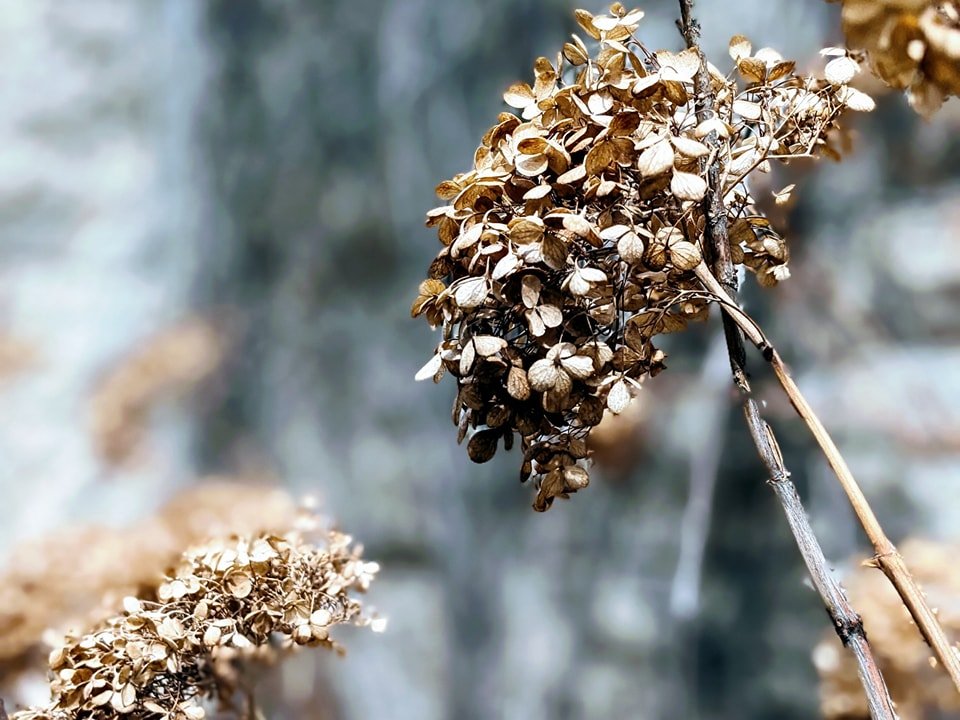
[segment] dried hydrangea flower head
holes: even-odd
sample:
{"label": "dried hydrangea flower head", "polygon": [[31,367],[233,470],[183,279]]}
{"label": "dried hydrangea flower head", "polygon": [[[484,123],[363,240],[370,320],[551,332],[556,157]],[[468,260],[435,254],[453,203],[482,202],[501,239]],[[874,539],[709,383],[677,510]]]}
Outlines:
{"label": "dried hydrangea flower head", "polygon": [[702,65],[695,50],[651,52],[634,34],[644,14],[616,3],[606,16],[576,11],[577,23],[598,46],[593,54],[577,35],[554,60],[539,58],[534,65],[534,84],[515,83],[503,97],[514,112],[502,113],[475,153],[474,168],[438,185],[436,194],[448,203],[429,212],[427,224],[436,228],[442,245],[411,310],[442,331],[443,339],[417,379],[453,374],[459,389],[452,415],[462,441],[472,429],[467,453],[478,463],[492,458],[501,440],[508,449],[518,434],[524,455],[521,478],[535,477],[539,491],[534,506],[539,511],[587,485],[588,435],[605,410],[623,412],[645,378],[663,369],[664,354],[653,344],[659,334],[677,331],[706,316],[709,301],[692,272],[702,260],[706,162],[718,164],[736,263],[747,267],[765,287],[787,277],[788,247],[756,207],[746,184],[751,172],[768,170],[770,161],[836,153],[830,141],[838,116],[847,108],[870,110],[873,101],[847,84],[859,67],[847,56],[828,80],[799,76],[790,62],[771,49],[754,50],[747,38],[735,37],[729,46],[735,67],[727,77],[710,64],[709,74],[716,100],[709,118],[699,123],[695,109],[694,79]]}
{"label": "dried hydrangea flower head", "polygon": [[155,593],[165,570],[177,561],[184,549],[214,536],[269,531],[281,532],[291,526],[297,515],[296,503],[286,492],[274,487],[243,485],[235,478],[230,481],[208,479],[200,485],[184,490],[152,516],[139,519],[133,526],[122,528],[72,526],[15,548],[10,563],[0,575],[0,682],[21,669],[40,643],[45,629],[59,630],[71,623],[84,622],[101,603],[133,593],[143,596]]}
{"label": "dried hydrangea flower head", "polygon": [[[960,709],[960,698],[948,677],[933,665],[930,648],[923,641],[897,595],[884,578],[871,567],[862,565],[844,581],[852,600],[862,615],[873,650],[876,655],[901,720],[923,720],[936,717],[956,717]],[[911,538],[902,545],[902,554],[937,612],[939,620],[954,644],[960,641],[960,568],[955,560],[960,547]],[[821,680],[820,692],[822,714],[828,720],[869,720],[870,712],[857,676],[857,667],[848,654],[844,653],[836,634],[830,631],[815,648],[813,658]]]}
{"label": "dried hydrangea flower head", "polygon": [[945,98],[960,95],[960,4],[955,0],[842,0],[842,24],[849,46],[867,51],[871,65],[881,79],[895,88],[907,90],[910,103],[921,114],[930,115],[940,107]]}
{"label": "dried hydrangea flower head", "polygon": [[91,717],[186,718],[197,720],[205,715],[201,701],[216,699],[227,705],[243,684],[237,668],[252,660],[263,660],[302,644],[338,649],[328,631],[337,623],[368,624],[355,593],[365,591],[378,569],[376,563],[364,562],[349,536],[329,531],[318,545],[310,542],[300,530],[280,535],[266,533],[208,543],[184,553],[176,571],[159,587],[156,600],[124,599],[122,613],[111,616],[84,634],[70,635],[49,656],[52,698],[50,706],[21,711],[10,716],[14,720]]}

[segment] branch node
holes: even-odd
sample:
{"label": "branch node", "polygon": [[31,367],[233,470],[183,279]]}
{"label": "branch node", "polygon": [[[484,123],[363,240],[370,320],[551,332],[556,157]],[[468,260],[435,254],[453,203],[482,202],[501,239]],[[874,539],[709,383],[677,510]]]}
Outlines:
{"label": "branch node", "polygon": [[866,632],[863,625],[862,619],[858,613],[851,617],[838,617],[832,618],[835,630],[843,645],[848,646],[852,639],[856,637],[861,637],[866,641]]}

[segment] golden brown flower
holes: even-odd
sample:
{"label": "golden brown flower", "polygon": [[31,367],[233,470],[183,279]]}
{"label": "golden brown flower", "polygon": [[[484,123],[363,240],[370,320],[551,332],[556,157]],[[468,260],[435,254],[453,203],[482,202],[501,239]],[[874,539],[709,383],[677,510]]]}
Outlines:
{"label": "golden brown flower", "polygon": [[734,258],[767,286],[787,277],[788,248],[755,206],[746,183],[752,172],[769,170],[770,161],[835,153],[829,135],[844,108],[870,109],[870,98],[846,85],[858,65],[851,56],[831,68],[832,80],[797,76],[793,64],[768,48],[754,52],[747,38],[734,37],[729,48],[737,70],[731,78],[708,66],[715,101],[706,120],[698,121],[694,84],[702,63],[696,50],[650,52],[633,34],[644,14],[615,3],[607,16],[576,11],[579,26],[600,45],[594,55],[576,35],[555,59],[539,58],[534,65],[534,84],[514,83],[503,96],[515,113],[502,113],[475,153],[474,168],[438,185],[436,194],[448,204],[428,212],[427,225],[436,228],[442,245],[411,309],[443,332],[441,342],[416,379],[455,375],[459,390],[452,415],[461,441],[473,430],[467,452],[477,463],[492,459],[501,440],[508,450],[518,434],[524,454],[521,479],[537,478],[537,510],[588,485],[588,436],[606,410],[622,413],[647,377],[663,369],[664,354],[653,345],[656,335],[682,330],[688,321],[704,319],[709,302],[692,272],[702,260],[706,161],[717,165],[734,245]]}
{"label": "golden brown flower", "polygon": [[338,649],[328,632],[336,624],[370,624],[354,594],[365,591],[378,569],[376,563],[364,562],[349,536],[334,532],[325,533],[318,544],[311,543],[300,530],[278,535],[267,533],[212,542],[184,553],[178,568],[159,587],[156,599],[124,598],[122,610],[83,634],[69,635],[49,656],[51,704],[12,714],[13,720],[90,717],[185,718],[196,720],[205,716],[202,701],[217,699],[227,705],[244,682],[238,669],[248,662],[266,658],[304,644]]}
{"label": "golden brown flower", "polygon": [[[411,311],[443,329],[443,340],[417,377],[439,379],[446,370],[457,377],[459,390],[453,416],[462,440],[472,428],[469,456],[480,463],[493,457],[500,439],[508,449],[519,433],[524,451],[522,479],[535,475],[540,489],[534,507],[540,509],[586,485],[587,435],[608,410],[621,413],[647,376],[662,369],[664,356],[652,343],[657,334],[682,330],[688,321],[706,317],[707,301],[691,272],[702,260],[704,168],[707,157],[718,163],[737,261],[755,273],[762,284],[771,285],[787,276],[788,248],[755,207],[745,182],[751,172],[768,170],[768,161],[831,152],[828,135],[843,108],[869,109],[870,99],[846,84],[859,67],[851,56],[831,66],[831,80],[795,76],[793,64],[767,48],[753,53],[749,41],[739,35],[730,42],[738,76],[731,80],[708,68],[716,100],[710,117],[699,123],[694,107],[694,79],[701,67],[696,50],[651,52],[633,36],[643,14],[615,4],[607,16],[577,10],[577,22],[600,46],[594,57],[576,36],[553,61],[541,57],[534,65],[535,84],[515,83],[503,97],[520,115],[504,113],[484,137],[471,170],[439,185],[436,193],[449,204],[428,213],[428,225],[436,227],[443,246]],[[706,136],[718,137],[719,147],[712,152]]]}
{"label": "golden brown flower", "polygon": [[920,113],[928,115],[936,111],[947,97],[960,95],[960,4],[954,0],[842,0],[842,19],[848,45],[854,48],[866,50],[872,67],[880,78],[893,87],[907,90],[910,103]]}

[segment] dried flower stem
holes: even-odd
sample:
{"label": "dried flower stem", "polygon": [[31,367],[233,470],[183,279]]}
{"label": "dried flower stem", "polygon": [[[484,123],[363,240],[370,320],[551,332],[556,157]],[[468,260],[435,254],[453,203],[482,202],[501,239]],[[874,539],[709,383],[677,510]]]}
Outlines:
{"label": "dried flower stem", "polygon": [[770,361],[778,379],[794,407],[811,431],[847,495],[860,522],[874,547],[875,555],[873,561],[891,581],[919,628],[923,636],[947,671],[956,688],[960,691],[960,656],[950,644],[934,612],[927,602],[924,593],[914,580],[901,555],[894,544],[887,537],[867,500],[835,444],[789,374],[779,354],[773,349]]}
{"label": "dried flower stem", "polygon": [[[721,190],[720,165],[718,161],[719,141],[716,131],[712,131],[703,139],[712,152],[712,159],[706,171],[707,189],[702,202],[705,219],[705,249],[713,263],[712,271],[731,297],[736,297],[738,283],[736,269],[732,259],[726,211]],[[701,26],[693,16],[693,0],[680,0],[681,18],[678,22],[678,27],[688,47],[695,50],[700,58],[700,65],[694,80],[696,92],[696,111],[698,123],[708,120],[716,104],[707,62],[699,43]],[[745,367],[746,359],[743,340],[734,323],[724,315],[723,326],[734,381],[743,392],[748,386]]]}
{"label": "dried flower stem", "polygon": [[733,300],[702,262],[695,272],[706,288],[715,295],[726,313],[761,351],[771,365],[778,380],[792,404],[813,435],[846,494],[859,520],[874,548],[873,562],[886,576],[897,591],[923,636],[960,692],[960,656],[952,647],[943,629],[896,547],[887,537],[860,487],[834,442],[790,375],[781,357],[754,321]]}
{"label": "dried flower stem", "polygon": [[[720,188],[720,163],[715,160],[707,167],[707,190],[703,200],[706,222],[706,235],[709,241],[709,250],[713,255],[714,269],[723,285],[735,289],[737,284],[736,273],[731,254],[727,223],[727,217]],[[697,96],[696,105],[697,120],[702,123],[714,113],[709,109],[715,107],[715,96],[711,88],[710,75],[707,62],[699,46],[700,30],[699,24],[692,15],[693,0],[680,0],[681,16],[680,29],[688,48],[695,49],[700,57],[700,66],[694,79]],[[716,131],[711,131],[704,140],[716,152],[718,145],[718,139]]]}
{"label": "dried flower stem", "polygon": [[[723,313],[723,326],[733,378],[742,396],[747,423],[761,459],[769,471],[772,485],[779,500],[814,584],[844,645],[850,648],[856,659],[861,680],[873,718],[896,718],[887,687],[868,643],[861,619],[847,600],[840,585],[830,574],[825,557],[810,525],[798,494],[783,464],[776,440],[769,425],[761,418],[747,378],[745,349],[741,329],[754,341],[763,339],[762,333],[753,321],[740,323],[731,313]],[[724,291],[721,297],[736,298],[737,288],[736,270],[732,258],[726,213],[720,188],[720,168],[717,159],[718,139],[714,131],[704,141],[713,150],[707,169],[707,191],[702,202],[705,219],[705,248],[713,263],[712,274],[703,261],[695,270],[703,283],[707,275],[711,283]],[[701,123],[708,119],[708,112],[715,104],[708,67],[699,44],[700,28],[693,15],[693,0],[680,0],[681,17],[678,27],[687,45],[700,55],[700,67],[695,78],[697,119]]]}
{"label": "dried flower stem", "polygon": [[829,571],[826,559],[810,524],[796,489],[785,466],[775,437],[770,427],[761,417],[756,402],[748,396],[744,402],[746,422],[759,454],[770,475],[770,483],[780,501],[813,582],[834,624],[835,630],[845,646],[849,647],[856,658],[860,679],[865,691],[872,718],[896,718],[890,695],[866,637],[862,619],[849,602],[842,587]]}

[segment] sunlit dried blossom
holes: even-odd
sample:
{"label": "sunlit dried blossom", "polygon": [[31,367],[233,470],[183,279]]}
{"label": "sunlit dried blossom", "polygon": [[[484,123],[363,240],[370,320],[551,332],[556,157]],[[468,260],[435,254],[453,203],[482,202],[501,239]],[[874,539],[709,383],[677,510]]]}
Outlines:
{"label": "sunlit dried blossom", "polygon": [[216,700],[227,706],[243,684],[239,670],[246,662],[262,660],[304,644],[339,649],[328,633],[335,624],[369,624],[355,595],[366,590],[378,569],[376,563],[364,562],[349,536],[334,532],[325,533],[321,543],[315,546],[296,530],[282,535],[264,534],[209,543],[184,553],[178,569],[159,586],[156,601],[125,597],[121,610],[86,633],[66,636],[64,643],[49,654],[51,701],[47,707],[29,709],[11,715],[12,720],[91,717],[184,718],[196,720],[205,716],[203,701]]}
{"label": "sunlit dried blossom", "polygon": [[98,454],[109,463],[115,465],[129,461],[140,447],[146,432],[150,411],[161,400],[184,394],[206,378],[221,365],[225,348],[224,336],[214,324],[203,318],[191,318],[166,329],[150,338],[108,374],[96,389],[92,402],[92,435]]}
{"label": "sunlit dried blossom", "polygon": [[275,488],[209,480],[182,492],[151,517],[145,518],[128,528],[70,527],[13,549],[8,567],[0,574],[0,679],[21,668],[30,651],[39,645],[45,629],[62,629],[69,623],[84,623],[103,600],[130,594],[147,595],[156,591],[166,569],[174,564],[184,548],[228,533],[280,532],[290,527],[296,516],[296,504],[286,492]]}
{"label": "sunlit dried blossom", "polygon": [[960,3],[954,0],[841,0],[843,26],[849,46],[866,50],[872,67],[880,78],[893,87],[907,90],[911,105],[920,113],[928,115],[936,111],[947,97],[960,95]]}
{"label": "sunlit dried blossom", "polygon": [[[765,287],[788,277],[786,244],[756,207],[746,184],[751,173],[768,171],[770,161],[837,153],[830,141],[838,117],[844,109],[871,110],[871,98],[848,86],[848,71],[823,80],[794,74],[794,64],[768,48],[754,52],[747,38],[734,37],[729,48],[736,67],[728,77],[708,66],[715,102],[703,123],[696,118],[694,80],[701,66],[696,50],[651,52],[633,35],[644,13],[617,4],[604,16],[577,10],[579,26],[600,45],[593,55],[577,35],[553,61],[539,57],[534,66],[535,82],[513,84],[503,97],[516,113],[502,113],[475,153],[474,168],[438,185],[437,195],[449,203],[428,213],[427,225],[436,228],[443,246],[420,289],[411,313],[443,328],[443,340],[416,378],[439,380],[444,371],[456,376],[459,390],[452,415],[462,441],[472,430],[467,452],[477,463],[491,459],[501,441],[508,450],[519,433],[524,456],[520,478],[536,477],[539,492],[533,506],[540,511],[589,483],[587,436],[606,411],[622,413],[647,377],[661,371],[665,355],[654,346],[654,338],[706,317],[708,301],[692,271],[702,261],[706,164],[714,163],[720,170],[720,190],[726,204],[735,263],[747,267]],[[844,63],[858,70],[856,60],[847,56]]]}
{"label": "sunlit dried blossom", "polygon": [[[935,718],[955,717],[960,710],[960,698],[948,676],[933,665],[931,650],[924,642],[897,594],[882,574],[873,568],[861,567],[844,580],[851,600],[861,614],[871,646],[902,720],[931,720]],[[902,554],[938,615],[938,619],[952,642],[960,642],[960,567],[956,563],[959,547],[920,540],[909,540],[902,545]],[[831,632],[818,645],[814,652],[814,661],[821,678],[821,706],[824,717],[830,720],[867,720],[871,717],[853,659],[842,648],[836,634]]]}

